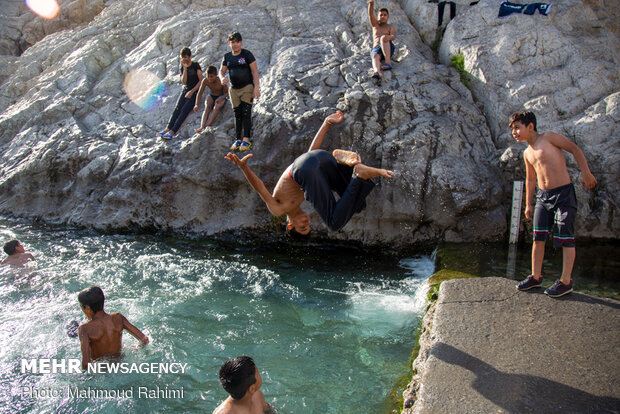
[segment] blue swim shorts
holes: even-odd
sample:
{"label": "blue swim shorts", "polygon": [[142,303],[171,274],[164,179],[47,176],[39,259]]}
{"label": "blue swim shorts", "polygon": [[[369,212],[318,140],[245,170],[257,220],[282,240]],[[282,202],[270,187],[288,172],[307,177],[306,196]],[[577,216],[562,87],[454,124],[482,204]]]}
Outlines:
{"label": "blue swim shorts", "polygon": [[[373,54],[377,54],[380,55],[380,59],[381,61],[385,60],[385,57],[381,48],[381,45],[378,45],[371,49],[370,55],[372,59]],[[390,40],[390,45],[391,55],[393,56],[395,48],[393,43]]]}
{"label": "blue swim shorts", "polygon": [[533,231],[533,237],[534,241],[546,241],[550,232],[553,231],[553,239],[554,247],[575,247],[574,226],[574,222],[577,210],[577,204],[574,186],[572,183],[549,190],[538,190],[537,194],[534,214]]}

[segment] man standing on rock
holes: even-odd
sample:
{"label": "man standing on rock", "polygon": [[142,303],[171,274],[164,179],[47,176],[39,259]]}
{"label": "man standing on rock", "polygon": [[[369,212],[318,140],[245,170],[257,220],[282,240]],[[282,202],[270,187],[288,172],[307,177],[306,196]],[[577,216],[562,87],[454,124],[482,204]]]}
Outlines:
{"label": "man standing on rock", "polygon": [[[354,214],[362,211],[366,207],[365,199],[375,185],[370,179],[379,176],[392,178],[392,171],[370,167],[362,164],[360,156],[353,152],[337,149],[332,153],[319,149],[330,126],[341,123],[344,117],[341,110],[327,117],[315,136],[308,151],[300,156],[284,171],[274,189],[273,194],[269,193],[262,180],[257,177],[247,164],[250,154],[241,159],[235,154],[229,153],[225,158],[239,167],[250,184],[263,200],[272,214],[276,216],[287,214],[288,231],[294,235],[308,235],[310,231],[310,221],[308,216],[301,208],[304,198],[312,203],[317,212],[329,229],[336,231],[342,228]],[[337,202],[332,192],[337,192],[340,198]]]}
{"label": "man standing on rock", "polygon": [[367,0],[369,20],[372,27],[373,41],[373,47],[370,53],[372,61],[373,71],[372,78],[377,79],[383,78],[382,70],[392,70],[391,59],[395,48],[393,43],[396,31],[394,26],[388,23],[389,15],[389,11],[385,8],[380,8],[376,18],[374,14],[374,0]]}

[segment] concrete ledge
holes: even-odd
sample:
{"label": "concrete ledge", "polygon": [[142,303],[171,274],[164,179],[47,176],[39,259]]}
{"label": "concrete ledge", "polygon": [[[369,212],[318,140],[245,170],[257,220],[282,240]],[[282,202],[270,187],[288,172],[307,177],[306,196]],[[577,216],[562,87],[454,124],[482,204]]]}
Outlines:
{"label": "concrete ledge", "polygon": [[420,352],[413,366],[415,375],[405,394],[406,401],[416,399],[414,407],[405,408],[403,413],[468,413],[620,413],[620,302],[576,293],[557,299],[547,297],[541,288],[526,292],[516,292],[515,281],[500,278],[446,280],[441,286],[438,300],[425,316],[420,343]]}

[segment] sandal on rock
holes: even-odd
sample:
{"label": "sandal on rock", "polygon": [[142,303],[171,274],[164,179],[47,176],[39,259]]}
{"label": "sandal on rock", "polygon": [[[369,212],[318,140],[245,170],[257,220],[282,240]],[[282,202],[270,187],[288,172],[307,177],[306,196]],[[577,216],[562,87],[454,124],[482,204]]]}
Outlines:
{"label": "sandal on rock", "polygon": [[174,136],[171,132],[167,132],[161,136],[163,137],[161,138],[169,140],[173,138]]}
{"label": "sandal on rock", "polygon": [[252,143],[248,141],[243,141],[240,146],[239,149],[239,151],[243,152],[248,150],[251,147]]}
{"label": "sandal on rock", "polygon": [[387,71],[392,70],[392,66],[389,64],[383,64],[381,67],[382,70]]}
{"label": "sandal on rock", "polygon": [[231,151],[235,151],[239,149],[242,144],[243,143],[239,140],[237,140],[231,145],[230,149]]}

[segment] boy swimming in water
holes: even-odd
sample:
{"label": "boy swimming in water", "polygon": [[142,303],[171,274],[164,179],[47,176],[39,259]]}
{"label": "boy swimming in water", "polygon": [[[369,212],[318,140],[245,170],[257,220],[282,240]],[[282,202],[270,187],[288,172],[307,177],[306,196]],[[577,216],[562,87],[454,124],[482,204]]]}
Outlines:
{"label": "boy swimming in water", "polygon": [[275,414],[273,408],[267,403],[263,394],[260,390],[262,383],[262,379],[258,370],[252,358],[245,356],[240,356],[227,361],[221,366],[219,373],[220,384],[231,395],[213,411],[213,414],[234,414],[238,413],[259,414],[265,413],[270,414]]}
{"label": "boy swimming in water", "polygon": [[[581,169],[583,186],[590,190],[596,185],[597,181],[590,171],[585,156],[579,147],[564,136],[551,132],[537,133],[535,114],[526,110],[511,114],[509,126],[516,141],[529,143],[524,153],[526,172],[526,206],[525,215],[528,220],[533,220],[532,274],[516,285],[518,290],[527,290],[542,286],[542,267],[545,250],[545,243],[552,229],[554,248],[562,246],[563,256],[563,266],[561,278],[544,291],[549,297],[560,297],[573,291],[573,282],[571,276],[576,253],[575,246],[574,225],[577,209],[575,190],[567,170],[565,157],[563,151],[571,153]],[[536,195],[535,208],[532,201],[536,185],[539,189]]]}
{"label": "boy swimming in water", "polygon": [[198,112],[205,87],[209,88],[205,109],[202,116],[200,128],[193,130],[197,133],[200,133],[207,127],[211,125],[222,108],[223,107],[228,96],[228,87],[222,84],[215,66],[207,66],[207,76],[202,80],[196,99],[196,103],[194,108],[194,112]]}
{"label": "boy swimming in water", "polygon": [[128,321],[122,314],[118,313],[108,314],[103,310],[105,297],[102,291],[99,287],[93,286],[78,293],[78,298],[81,308],[89,321],[79,326],[78,331],[78,336],[80,340],[82,357],[82,368],[85,370],[90,362],[104,356],[116,356],[120,354],[122,342],[122,335],[124,328],[144,345],[148,344],[149,338],[137,328]]}
{"label": "boy swimming in water", "polygon": [[[306,236],[310,231],[310,221],[308,216],[301,208],[304,198],[312,203],[315,209],[330,230],[336,231],[344,227],[354,214],[362,211],[366,207],[365,199],[375,186],[371,179],[380,176],[392,179],[393,171],[371,167],[362,164],[360,156],[354,152],[337,149],[330,153],[320,148],[330,126],[341,123],[345,117],[340,110],[335,113],[327,116],[314,138],[308,151],[300,156],[284,171],[271,194],[269,193],[262,180],[257,177],[247,164],[252,153],[241,159],[235,154],[227,153],[226,159],[240,168],[249,183],[264,201],[269,211],[276,216],[287,214],[288,228],[290,234]],[[339,194],[340,199],[336,202],[333,191]]]}
{"label": "boy swimming in water", "polygon": [[16,267],[22,267],[28,262],[35,259],[33,255],[29,253],[25,252],[25,248],[23,246],[18,240],[15,239],[8,242],[6,242],[3,248],[8,257],[0,262],[1,265],[8,265]]}

